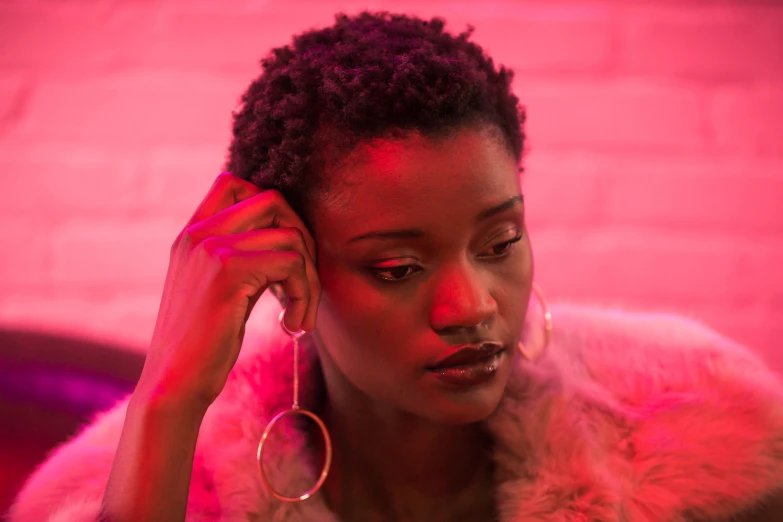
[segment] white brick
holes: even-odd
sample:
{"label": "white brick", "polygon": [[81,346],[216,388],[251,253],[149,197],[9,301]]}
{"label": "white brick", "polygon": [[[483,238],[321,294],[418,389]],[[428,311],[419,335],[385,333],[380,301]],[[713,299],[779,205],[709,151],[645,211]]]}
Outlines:
{"label": "white brick", "polygon": [[51,76],[36,89],[29,102],[25,117],[9,136],[13,138],[34,138],[39,140],[123,144],[211,143],[216,142],[227,143],[230,133],[231,113],[249,80],[246,76],[230,77],[217,71],[194,73],[171,70],[156,70],[139,69],[125,72],[83,74],[79,75]]}
{"label": "white brick", "polygon": [[99,299],[74,295],[63,295],[55,297],[40,294],[5,297],[0,300],[0,323],[18,328],[26,328],[38,331],[55,332],[64,335],[88,338],[146,352],[153,331],[160,301],[160,295],[152,294],[131,293],[108,298]]}
{"label": "white brick", "polygon": [[[783,156],[783,82],[763,82],[751,87],[734,86],[718,88],[710,99],[710,120],[715,150],[720,152],[737,153],[751,155],[768,155]],[[783,58],[780,59],[780,68],[783,72]],[[783,27],[781,27],[781,36],[783,39]]]}
{"label": "white brick", "polygon": [[713,301],[727,306],[735,300],[751,295],[761,299],[783,294],[783,271],[775,270],[775,266],[783,266],[783,243],[777,235],[732,236],[717,232],[712,233],[687,231],[679,232],[673,229],[620,228],[592,230],[575,228],[540,229],[530,237],[536,259],[537,279],[554,290],[555,295],[568,299],[596,301],[601,304],[643,302],[664,307]]}
{"label": "white brick", "polygon": [[69,2],[43,3],[35,1],[19,1],[15,2],[0,2],[0,32],[3,36],[3,43],[0,47],[0,65],[23,68],[34,68],[43,71],[71,71],[85,67],[99,67],[126,61],[137,51],[139,43],[143,42],[149,30],[154,24],[156,8],[152,2],[131,6],[126,3],[102,2]]}
{"label": "white brick", "polygon": [[32,214],[28,216],[24,215],[14,215],[4,213],[0,218],[0,289],[0,294],[4,294],[12,289],[25,288],[32,289],[45,287],[48,283],[48,269],[50,261],[50,253],[48,241],[48,233],[51,227],[45,218]]}
{"label": "white brick", "polygon": [[144,176],[142,188],[142,202],[145,209],[152,214],[176,219],[184,226],[204,197],[222,168],[228,144],[217,144],[209,147],[159,147],[149,152],[144,159]]}
{"label": "white brick", "polygon": [[139,154],[137,150],[119,145],[94,146],[87,144],[48,143],[40,140],[31,139],[23,141],[5,140],[5,151],[0,157],[0,172],[4,173],[3,187],[0,193],[0,213],[29,212],[44,215],[53,220],[78,216],[107,217],[132,213],[140,208]]}
{"label": "white brick", "polygon": [[719,80],[783,76],[783,10],[779,2],[776,7],[750,5],[750,3],[733,2],[722,6],[699,4],[667,6],[644,4],[627,6],[622,9],[620,48],[621,68],[633,74],[658,74],[670,76],[695,77]]}
{"label": "white brick", "polygon": [[603,193],[604,200],[603,213],[607,224],[650,226],[683,230],[724,232],[728,234],[783,233],[783,208],[780,203],[783,192],[783,161],[750,158],[694,157],[679,158],[653,157],[615,158],[607,157]]}
{"label": "white brick", "polygon": [[32,81],[24,74],[20,72],[6,72],[0,76],[0,137],[9,130],[20,118],[24,113],[26,102],[31,94],[32,86]]}
{"label": "white brick", "polygon": [[604,185],[602,181],[602,163],[593,155],[576,153],[572,154],[553,153],[545,151],[536,151],[525,159],[525,171],[522,175],[525,203],[526,223],[533,233],[539,228],[554,226],[572,226],[577,223],[581,227],[590,227],[597,224],[601,216]]}
{"label": "white brick", "polygon": [[515,80],[515,90],[522,104],[527,107],[528,119],[527,128],[531,150],[544,149],[566,150],[571,149],[607,152],[661,153],[680,152],[698,153],[704,151],[706,142],[704,127],[705,113],[702,101],[705,94],[700,87],[688,83],[642,79],[596,80],[524,78]]}
{"label": "white brick", "polygon": [[170,247],[184,224],[169,220],[149,219],[129,221],[106,220],[99,222],[78,220],[66,223],[54,230],[52,237],[52,261],[50,278],[53,284],[92,287],[115,287],[130,284],[139,289],[161,289],[168,267]]}

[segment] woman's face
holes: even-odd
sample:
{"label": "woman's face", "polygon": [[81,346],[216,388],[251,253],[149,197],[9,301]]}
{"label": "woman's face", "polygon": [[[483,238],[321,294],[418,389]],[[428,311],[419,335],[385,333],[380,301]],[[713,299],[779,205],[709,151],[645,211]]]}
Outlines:
{"label": "woman's face", "polygon": [[[323,289],[316,325],[324,371],[331,399],[356,404],[356,399],[388,413],[401,411],[437,422],[460,424],[478,421],[488,416],[497,406],[509,376],[512,357],[521,333],[533,276],[533,259],[525,225],[517,163],[497,135],[484,128],[466,128],[436,142],[416,135],[359,146],[340,167],[329,173],[327,192],[310,206],[313,233],[318,247],[318,270]],[[449,383],[430,368],[462,344],[498,341],[506,347],[490,380],[470,385]]]}

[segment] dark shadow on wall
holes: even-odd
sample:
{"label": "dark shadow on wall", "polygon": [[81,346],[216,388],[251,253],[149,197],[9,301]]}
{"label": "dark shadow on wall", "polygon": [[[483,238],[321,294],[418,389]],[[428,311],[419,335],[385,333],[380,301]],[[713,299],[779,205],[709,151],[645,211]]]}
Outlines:
{"label": "dark shadow on wall", "polygon": [[30,331],[0,329],[0,464],[0,515],[5,514],[28,475],[43,461],[54,447],[69,439],[98,412],[109,408],[133,390],[143,367],[144,354],[119,346],[113,346],[80,339]]}

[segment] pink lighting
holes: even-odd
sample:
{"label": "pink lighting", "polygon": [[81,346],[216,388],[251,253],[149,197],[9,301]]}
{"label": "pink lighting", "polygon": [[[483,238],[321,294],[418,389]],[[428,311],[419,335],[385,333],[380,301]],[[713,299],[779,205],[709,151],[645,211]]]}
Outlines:
{"label": "pink lighting", "polygon": [[[516,70],[515,89],[528,112],[524,189],[539,282],[552,299],[671,311],[689,315],[758,350],[781,372],[783,360],[772,348],[782,334],[783,205],[783,125],[783,8],[771,1],[676,4],[564,1],[543,3],[397,3],[384,6],[426,16],[441,15],[455,31],[474,24],[475,38],[496,60]],[[357,10],[365,4],[308,1],[296,10],[277,3],[166,2],[95,4],[65,2],[43,5],[18,1],[0,5],[0,101],[0,157],[6,181],[0,195],[0,239],[6,246],[0,264],[0,323],[130,344],[143,351],[152,331],[171,242],[220,169],[228,142],[231,112],[266,52],[304,28],[329,24],[335,12]]]}
{"label": "pink lighting", "polygon": [[[764,0],[709,2],[671,2],[603,0],[374,2],[303,0],[294,3],[253,0],[238,1],[54,2],[0,1],[0,170],[0,328],[95,342],[98,351],[134,352],[138,363],[150,344],[173,242],[221,170],[231,136],[231,119],[240,95],[259,72],[259,60],[304,29],[331,24],[335,14],[368,8],[444,17],[451,32],[475,26],[474,39],[498,62],[514,70],[514,90],[527,112],[522,180],[526,224],[535,261],[535,279],[551,301],[677,314],[698,320],[756,352],[778,375],[783,374],[783,135],[783,2]],[[61,412],[60,429],[84,413],[108,408],[133,388],[125,382],[44,363],[49,355],[14,366],[0,364],[0,405],[8,411],[27,401]],[[9,415],[20,427],[43,434],[36,442],[8,429],[8,467],[0,473],[0,513],[43,452],[73,433],[54,429],[44,413],[36,419],[52,433]],[[472,373],[441,370],[440,380],[473,384],[491,380],[498,367],[486,363]],[[682,444],[664,429],[649,434],[648,447],[624,441],[629,456]],[[345,284],[332,301],[381,307]],[[246,339],[257,339],[269,330],[269,317],[250,317]],[[460,288],[445,291],[443,302],[456,303]],[[10,348],[0,345],[0,362],[13,359]],[[395,152],[384,160],[389,167],[402,155]],[[88,353],[61,346],[61,353]],[[507,178],[516,182],[513,162]]]}

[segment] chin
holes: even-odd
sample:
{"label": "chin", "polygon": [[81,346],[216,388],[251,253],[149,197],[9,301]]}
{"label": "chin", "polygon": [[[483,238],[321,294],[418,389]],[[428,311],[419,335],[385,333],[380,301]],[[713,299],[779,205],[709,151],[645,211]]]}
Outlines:
{"label": "chin", "polygon": [[502,393],[480,393],[481,397],[476,397],[475,399],[463,402],[451,401],[451,404],[445,404],[437,410],[435,420],[439,421],[445,424],[460,425],[475,423],[484,421],[496,410],[502,396]]}
{"label": "chin", "polygon": [[[475,386],[467,386],[462,388],[445,386],[440,383],[429,384],[427,398],[423,398],[417,408],[417,413],[434,421],[446,424],[461,425],[484,421],[496,410],[503,396],[508,379],[509,370],[498,374],[491,381]],[[427,411],[421,411],[423,405]]]}

